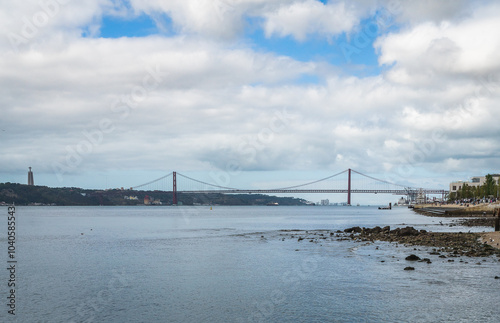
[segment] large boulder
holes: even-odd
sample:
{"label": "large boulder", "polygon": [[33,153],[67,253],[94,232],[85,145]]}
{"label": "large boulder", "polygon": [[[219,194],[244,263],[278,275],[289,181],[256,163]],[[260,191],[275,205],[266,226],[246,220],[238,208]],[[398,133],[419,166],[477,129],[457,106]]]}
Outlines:
{"label": "large boulder", "polygon": [[421,258],[413,254],[410,255],[405,258],[405,260],[410,261],[417,261],[421,259]]}
{"label": "large boulder", "polygon": [[409,227],[401,228],[399,231],[399,235],[402,236],[415,236],[419,234],[419,231],[413,228],[408,226]]}
{"label": "large boulder", "polygon": [[359,226],[355,226],[357,227],[348,228],[344,230],[344,232],[349,233],[361,233],[362,231],[362,230]]}

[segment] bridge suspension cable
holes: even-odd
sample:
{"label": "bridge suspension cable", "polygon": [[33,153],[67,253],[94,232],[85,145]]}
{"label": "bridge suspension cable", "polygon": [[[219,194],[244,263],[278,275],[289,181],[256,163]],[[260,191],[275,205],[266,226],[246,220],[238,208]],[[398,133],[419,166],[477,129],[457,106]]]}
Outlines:
{"label": "bridge suspension cable", "polygon": [[351,171],[365,177],[369,178],[373,180],[387,184],[396,186],[404,188],[407,188],[403,185],[394,183],[384,180],[379,179],[365,174],[359,172],[355,170],[351,169]]}
{"label": "bridge suspension cable", "polygon": [[177,175],[185,178],[190,180],[207,186],[214,187],[222,189],[233,190],[237,190],[239,189],[228,187],[222,186],[214,184],[212,184],[198,180],[195,179],[181,174],[179,173],[177,173]]}
{"label": "bridge suspension cable", "polygon": [[142,184],[132,187],[130,187],[134,190],[145,186],[150,185],[157,182],[162,180],[170,176],[172,176],[173,172],[172,172],[168,174],[159,178],[146,183]]}
{"label": "bridge suspension cable", "polygon": [[287,187],[275,189],[276,190],[287,190],[305,186],[313,184],[327,180],[342,174],[347,172],[349,170],[345,170],[343,171],[338,173],[327,177],[322,179],[317,180],[303,184]]}

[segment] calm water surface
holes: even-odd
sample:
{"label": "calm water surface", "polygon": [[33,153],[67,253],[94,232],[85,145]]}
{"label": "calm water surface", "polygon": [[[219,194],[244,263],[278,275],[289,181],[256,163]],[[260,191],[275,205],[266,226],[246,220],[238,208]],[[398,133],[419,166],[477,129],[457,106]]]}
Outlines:
{"label": "calm water surface", "polygon": [[[0,312],[0,322],[473,322],[500,322],[500,284],[500,262],[495,258],[465,258],[451,262],[428,254],[428,248],[415,249],[381,242],[369,245],[348,241],[300,242],[278,230],[342,230],[351,226],[415,226],[420,229],[439,231],[457,231],[470,229],[446,226],[447,220],[420,216],[403,207],[383,212],[371,207],[212,207],[197,207],[17,207],[17,306],[15,319],[7,313],[7,305]],[[416,271],[403,271],[409,264],[403,259],[411,253],[430,258],[433,264],[413,263]],[[0,239],[3,265],[7,263],[7,241],[4,233]],[[8,272],[1,272],[1,295],[7,294]]]}

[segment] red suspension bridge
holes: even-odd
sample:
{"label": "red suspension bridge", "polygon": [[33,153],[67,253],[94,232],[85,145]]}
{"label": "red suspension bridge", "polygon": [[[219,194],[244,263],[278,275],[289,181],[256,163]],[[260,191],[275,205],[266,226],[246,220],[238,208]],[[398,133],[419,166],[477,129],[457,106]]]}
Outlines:
{"label": "red suspension bridge", "polygon": [[347,194],[347,204],[351,205],[351,194],[356,193],[406,195],[409,201],[414,201],[417,196],[440,195],[444,198],[449,192],[442,189],[431,189],[410,187],[375,178],[361,173],[351,169],[347,169],[339,173],[317,180],[301,184],[278,188],[261,188],[245,189],[229,187],[206,182],[189,177],[176,172],[175,171],[152,181],[132,187],[133,190],[160,190],[173,193],[173,204],[177,204],[177,193],[214,193],[237,194],[249,193],[264,194],[268,193],[281,194],[320,193],[340,193]]}

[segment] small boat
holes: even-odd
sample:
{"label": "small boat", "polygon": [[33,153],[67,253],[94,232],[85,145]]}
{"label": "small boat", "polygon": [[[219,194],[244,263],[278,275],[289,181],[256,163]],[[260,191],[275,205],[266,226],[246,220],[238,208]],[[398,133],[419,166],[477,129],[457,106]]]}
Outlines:
{"label": "small boat", "polygon": [[390,202],[388,207],[380,207],[377,209],[382,210],[391,210],[392,209],[392,205]]}

